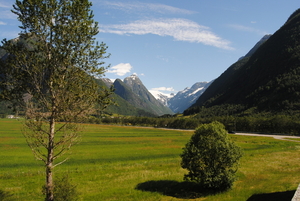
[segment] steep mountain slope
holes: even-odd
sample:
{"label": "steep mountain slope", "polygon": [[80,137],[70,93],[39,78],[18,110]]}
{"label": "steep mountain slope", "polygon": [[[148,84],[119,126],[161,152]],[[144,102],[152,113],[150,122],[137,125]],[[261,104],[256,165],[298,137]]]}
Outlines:
{"label": "steep mountain slope", "polygon": [[[122,115],[139,116],[147,116],[152,117],[150,116],[155,116],[154,114],[146,111],[142,109],[138,108],[134,106],[124,99],[117,94],[115,92],[112,96],[113,99],[116,104],[117,105],[110,105],[106,108],[105,112],[108,113],[118,114]],[[104,78],[100,78],[102,79],[98,79],[97,82],[100,86],[107,87],[112,87],[110,86],[114,83],[109,80],[110,79]]]}
{"label": "steep mountain slope", "polygon": [[137,75],[134,74],[130,76],[125,78],[124,81],[125,84],[137,95],[142,99],[150,102],[151,103],[158,105],[156,106],[161,106],[161,105],[147,89],[143,84]]}
{"label": "steep mountain slope", "polygon": [[135,94],[122,80],[118,79],[116,79],[114,83],[115,93],[121,97],[132,105],[133,105],[139,108],[145,108],[146,110],[150,110],[150,107]]}
{"label": "steep mountain slope", "polygon": [[156,115],[171,114],[173,113],[170,109],[166,107],[154,98],[152,94],[148,91],[141,81],[135,74],[124,79],[124,83],[119,79],[117,79],[114,83],[115,93],[120,96],[134,106]]}
{"label": "steep mountain slope", "polygon": [[231,66],[218,78],[210,86],[200,97],[194,105],[185,112],[185,114],[198,111],[202,107],[207,107],[226,105],[241,105],[244,111],[251,108],[261,112],[292,112],[300,110],[300,9],[294,12],[283,26],[266,41],[262,44],[257,49],[250,57],[246,57],[240,60]]}

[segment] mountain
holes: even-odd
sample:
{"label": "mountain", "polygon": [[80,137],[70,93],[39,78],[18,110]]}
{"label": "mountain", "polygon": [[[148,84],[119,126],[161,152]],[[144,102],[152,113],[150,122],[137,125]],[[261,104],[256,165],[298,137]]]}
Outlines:
{"label": "mountain", "polygon": [[209,82],[199,82],[195,83],[191,88],[187,87],[183,90],[176,93],[177,94],[170,93],[172,94],[165,94],[154,91],[151,91],[155,98],[164,105],[168,107],[175,113],[182,113],[182,112],[193,104],[212,82],[213,81]]}
{"label": "mountain", "polygon": [[154,97],[147,89],[136,75],[132,75],[130,76],[125,78],[123,82],[119,79],[115,80],[113,84],[115,89],[115,93],[127,101],[132,105],[138,108],[154,114],[157,115],[169,114],[173,114],[173,113],[169,108],[165,106],[157,100]]}
{"label": "mountain", "polygon": [[280,113],[295,113],[300,111],[300,21],[300,8],[288,18],[285,24],[264,42],[250,55],[238,61],[231,66],[211,84],[209,88],[203,93],[192,107],[184,112],[187,114],[198,112],[203,108],[211,108],[215,107],[222,108],[228,112],[231,112],[228,106],[234,106],[240,110],[239,113],[251,112]]}
{"label": "mountain", "polygon": [[167,104],[168,102],[168,107],[175,113],[181,113],[189,107],[196,102],[196,101],[207,88],[211,83],[212,82],[197,82],[190,88],[188,88],[188,87],[181,91],[180,91],[174,96],[168,99]]}
{"label": "mountain", "polygon": [[150,110],[150,108],[147,103],[140,98],[139,99],[138,95],[133,92],[130,88],[130,87],[125,84],[122,80],[118,79],[117,78],[113,84],[115,89],[115,94],[119,95],[121,97],[132,105],[139,108],[143,108],[147,110]]}
{"label": "mountain", "polygon": [[[116,104],[117,105],[109,105],[104,112],[109,113],[124,115],[129,116],[147,116],[152,117],[156,116],[152,113],[136,107],[120,96],[118,94],[114,93],[112,94],[112,98]],[[97,82],[100,86],[110,88],[112,84],[115,84],[112,81],[106,78],[96,79]],[[123,86],[124,85],[122,81],[120,80],[115,80],[116,86],[118,82],[121,86]],[[130,97],[134,97],[134,94],[130,94],[130,92],[126,93],[131,95],[128,96]],[[124,91],[128,90],[129,91],[131,90],[127,88],[124,86],[126,89],[124,89]],[[117,87],[120,89],[123,87],[119,87]]]}

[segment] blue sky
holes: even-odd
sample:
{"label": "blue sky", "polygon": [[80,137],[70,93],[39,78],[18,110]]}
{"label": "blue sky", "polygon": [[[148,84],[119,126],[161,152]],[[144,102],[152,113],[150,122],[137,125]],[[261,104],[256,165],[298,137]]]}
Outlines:
{"label": "blue sky", "polygon": [[[191,87],[194,83],[202,81],[211,81],[219,76],[232,64],[245,54],[266,34],[271,34],[280,28],[294,11],[300,7],[300,0],[213,0],[209,1],[201,0],[143,0],[138,1],[116,0],[92,0],[95,20],[99,22],[100,32],[97,36],[98,40],[107,44],[111,57],[105,62],[112,65],[104,77],[114,79],[118,78],[122,79],[136,73],[149,90],[158,91],[165,93],[174,93],[187,87]],[[15,15],[10,12],[15,0],[0,0],[0,39],[17,37],[20,30],[18,27],[19,23]]]}

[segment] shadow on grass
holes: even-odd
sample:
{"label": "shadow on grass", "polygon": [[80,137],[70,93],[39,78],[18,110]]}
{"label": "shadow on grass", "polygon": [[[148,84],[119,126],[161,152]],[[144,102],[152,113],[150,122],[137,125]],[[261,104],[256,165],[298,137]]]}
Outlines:
{"label": "shadow on grass", "polygon": [[15,200],[13,199],[13,195],[9,193],[2,190],[0,190],[0,201],[11,201]]}
{"label": "shadow on grass", "polygon": [[153,192],[157,192],[164,195],[171,196],[176,198],[187,199],[194,199],[223,192],[225,191],[218,191],[210,189],[204,189],[200,187],[200,186],[193,182],[181,182],[170,180],[159,180],[157,181],[149,181],[138,184],[136,187],[137,190]]}
{"label": "shadow on grass", "polygon": [[264,201],[268,200],[273,201],[291,201],[295,193],[295,190],[291,191],[279,192],[272,193],[260,194],[255,194],[250,197],[247,201]]}

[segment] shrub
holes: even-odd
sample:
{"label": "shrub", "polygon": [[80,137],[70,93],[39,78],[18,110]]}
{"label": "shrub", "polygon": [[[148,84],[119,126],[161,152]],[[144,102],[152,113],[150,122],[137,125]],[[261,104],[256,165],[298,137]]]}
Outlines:
{"label": "shrub", "polygon": [[[54,180],[54,200],[57,201],[75,201],[79,200],[79,195],[77,191],[76,185],[75,185],[71,183],[71,179],[69,178],[68,174],[66,174],[61,177],[58,177],[58,178]],[[46,191],[45,186],[43,186],[43,192],[45,195]]]}
{"label": "shrub", "polygon": [[187,181],[192,181],[198,183],[202,188],[206,188],[224,190],[231,188],[235,178],[235,174],[238,167],[238,162],[242,155],[241,149],[232,142],[228,137],[228,133],[225,129],[224,125],[218,122],[212,122],[212,123],[199,126],[190,140],[183,149],[183,153],[181,155],[182,160],[181,163],[182,168],[186,169],[190,172],[183,177]]}

